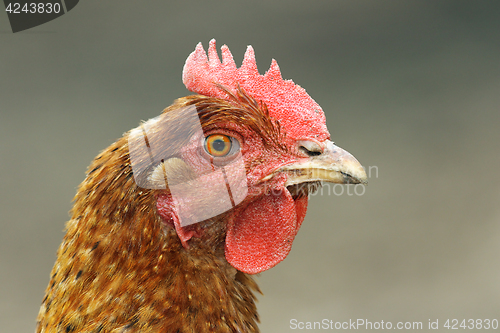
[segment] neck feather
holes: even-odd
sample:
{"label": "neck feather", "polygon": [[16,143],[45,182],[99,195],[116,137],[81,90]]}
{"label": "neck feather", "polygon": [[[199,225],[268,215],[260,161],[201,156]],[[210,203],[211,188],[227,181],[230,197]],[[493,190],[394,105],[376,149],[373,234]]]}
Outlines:
{"label": "neck feather", "polygon": [[134,182],[128,156],[126,138],[122,138],[99,155],[90,166],[86,180],[80,185],[64,239],[58,251],[57,260],[51,274],[51,279],[38,317],[37,332],[148,332],[258,332],[254,291],[261,292],[251,277],[232,268],[224,258],[223,244],[204,243],[202,239],[195,239],[189,249],[183,248],[173,228],[161,220],[156,211],[155,191],[139,189]]}

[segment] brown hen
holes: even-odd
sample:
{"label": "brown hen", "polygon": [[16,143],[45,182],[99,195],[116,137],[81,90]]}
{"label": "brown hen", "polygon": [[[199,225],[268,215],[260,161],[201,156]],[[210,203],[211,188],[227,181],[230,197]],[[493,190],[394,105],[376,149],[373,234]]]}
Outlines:
{"label": "brown hen", "polygon": [[222,47],[223,61],[219,62],[214,41],[210,41],[209,58],[200,44],[187,60],[182,77],[187,88],[199,94],[178,99],[158,117],[142,124],[100,153],[90,165],[85,179],[78,189],[65,236],[59,249],[49,285],[38,316],[37,332],[259,332],[254,293],[260,290],[250,275],[269,269],[285,258],[306,213],[308,196],[322,181],[341,183],[365,183],[367,174],[353,156],[330,142],[323,112],[304,90],[291,81],[283,80],[275,60],[266,75],[258,75],[252,48],[247,50],[242,66],[237,68],[227,47]]}

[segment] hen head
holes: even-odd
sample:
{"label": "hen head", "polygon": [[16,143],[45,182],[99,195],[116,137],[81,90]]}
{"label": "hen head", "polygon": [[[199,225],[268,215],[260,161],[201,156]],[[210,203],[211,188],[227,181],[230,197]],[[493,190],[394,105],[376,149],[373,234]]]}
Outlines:
{"label": "hen head", "polygon": [[197,246],[196,239],[224,248],[225,259],[235,268],[243,272],[253,274],[269,269],[284,259],[291,249],[292,243],[306,215],[309,193],[317,188],[322,181],[337,183],[366,183],[365,171],[354,157],[331,142],[322,109],[303,89],[289,80],[283,80],[277,63],[273,60],[270,68],[264,76],[258,73],[253,49],[249,45],[241,67],[237,68],[227,45],[222,47],[223,62],[219,60],[214,39],[208,48],[208,57],[200,43],[186,61],[182,79],[188,89],[199,94],[178,100],[159,117],[152,119],[130,132],[128,140],[130,159],[136,183],[141,187],[158,190],[156,195],[157,209],[164,222],[174,228],[184,247]]}

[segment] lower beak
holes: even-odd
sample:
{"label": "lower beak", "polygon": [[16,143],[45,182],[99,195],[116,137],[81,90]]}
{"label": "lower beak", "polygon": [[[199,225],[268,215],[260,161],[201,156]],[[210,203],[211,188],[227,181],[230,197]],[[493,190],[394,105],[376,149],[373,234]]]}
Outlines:
{"label": "lower beak", "polygon": [[367,176],[364,169],[354,156],[345,150],[335,145],[327,139],[324,143],[325,148],[321,154],[314,156],[302,161],[282,167],[278,171],[289,173],[288,179],[285,185],[286,186],[307,182],[322,181],[343,184],[367,184]]}

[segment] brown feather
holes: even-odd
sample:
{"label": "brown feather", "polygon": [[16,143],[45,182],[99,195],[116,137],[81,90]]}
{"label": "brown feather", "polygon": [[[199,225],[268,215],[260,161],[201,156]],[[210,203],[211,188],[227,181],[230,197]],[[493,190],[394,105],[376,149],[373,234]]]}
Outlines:
{"label": "brown feather", "polygon": [[[156,197],[159,191],[139,188],[135,183],[130,162],[126,135],[98,155],[88,168],[87,177],[78,188],[71,219],[66,226],[66,234],[59,250],[37,321],[37,332],[206,332],[259,332],[254,292],[261,292],[251,276],[238,271],[228,264],[224,256],[225,214],[197,224],[192,227],[204,230],[204,238],[192,238],[188,250],[182,246],[174,229],[159,216],[156,210]],[[241,90],[230,101],[196,95],[178,99],[165,113],[190,105],[196,106],[204,130],[228,122],[247,127],[262,137],[263,142],[276,147],[282,135],[278,123],[270,118],[265,105],[259,105]]]}

